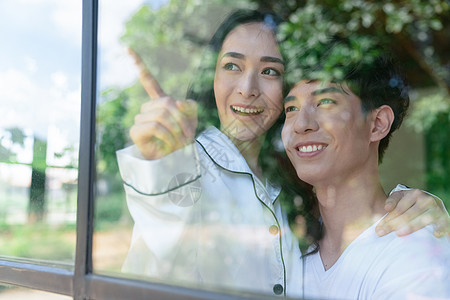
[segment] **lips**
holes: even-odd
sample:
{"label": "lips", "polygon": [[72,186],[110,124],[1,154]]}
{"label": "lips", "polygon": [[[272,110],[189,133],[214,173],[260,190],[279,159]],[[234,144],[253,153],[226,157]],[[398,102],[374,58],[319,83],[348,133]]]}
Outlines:
{"label": "lips", "polygon": [[325,147],[322,145],[309,145],[307,146],[302,146],[297,148],[297,152],[298,151],[305,153],[308,153],[315,152],[319,150],[319,151],[323,149]]}
{"label": "lips", "polygon": [[250,107],[246,107],[234,105],[231,105],[230,107],[232,111],[239,115],[246,116],[251,116],[258,115],[264,112],[264,108]]}
{"label": "lips", "polygon": [[302,156],[313,156],[323,151],[327,146],[327,144],[321,143],[301,143],[303,144],[298,144],[294,147],[297,153]]}

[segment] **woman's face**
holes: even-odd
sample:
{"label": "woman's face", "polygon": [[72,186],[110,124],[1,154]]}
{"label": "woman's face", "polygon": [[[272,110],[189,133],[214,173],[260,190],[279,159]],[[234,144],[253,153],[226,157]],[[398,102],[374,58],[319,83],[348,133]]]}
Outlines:
{"label": "woman's face", "polygon": [[265,133],[274,123],[282,111],[282,76],[284,72],[284,64],[273,31],[262,23],[248,23],[237,27],[231,31],[225,39],[217,61],[214,83],[214,91],[222,130],[228,137],[242,141],[252,141]]}

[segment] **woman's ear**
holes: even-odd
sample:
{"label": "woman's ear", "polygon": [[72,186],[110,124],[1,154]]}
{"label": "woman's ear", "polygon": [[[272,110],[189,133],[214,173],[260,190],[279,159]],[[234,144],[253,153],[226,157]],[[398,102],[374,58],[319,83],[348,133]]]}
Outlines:
{"label": "woman's ear", "polygon": [[372,122],[371,141],[374,142],[379,141],[388,135],[395,117],[394,113],[391,107],[387,105],[383,105],[372,112]]}

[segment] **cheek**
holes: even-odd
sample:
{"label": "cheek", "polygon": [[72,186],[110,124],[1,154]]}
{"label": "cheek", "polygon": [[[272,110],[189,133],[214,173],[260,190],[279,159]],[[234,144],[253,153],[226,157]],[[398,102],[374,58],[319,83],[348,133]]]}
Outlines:
{"label": "cheek", "polygon": [[320,121],[321,125],[321,127],[327,131],[329,131],[337,133],[340,131],[347,131],[350,124],[349,117],[347,114],[343,113],[344,114],[340,114],[323,116]]}
{"label": "cheek", "polygon": [[267,100],[267,107],[273,119],[277,119],[283,111],[284,107],[283,107],[281,94],[277,95],[273,95],[275,96]]}
{"label": "cheek", "polygon": [[285,148],[286,149],[288,149],[288,147],[287,147],[289,143],[290,138],[290,131],[291,133],[290,125],[287,123],[285,123],[282,130],[281,135],[282,141]]}
{"label": "cheek", "polygon": [[220,110],[220,108],[225,101],[226,96],[225,93],[227,89],[226,83],[222,80],[221,81],[220,76],[216,76],[214,82],[214,93],[216,101],[217,106]]}
{"label": "cheek", "polygon": [[259,83],[261,84],[259,85],[263,87],[263,93],[265,96],[268,103],[267,105],[273,110],[275,110],[281,112],[283,109],[282,101],[283,97],[282,92],[282,84],[281,80],[276,80],[278,81],[267,82],[267,81]]}

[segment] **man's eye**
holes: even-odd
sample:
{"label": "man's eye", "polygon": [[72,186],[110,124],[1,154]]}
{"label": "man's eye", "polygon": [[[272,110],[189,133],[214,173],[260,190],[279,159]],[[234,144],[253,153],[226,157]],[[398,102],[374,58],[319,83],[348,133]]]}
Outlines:
{"label": "man's eye", "polygon": [[224,65],[224,69],[232,71],[238,71],[240,70],[238,66],[236,64],[232,63],[227,63]]}
{"label": "man's eye", "polygon": [[280,76],[281,74],[278,70],[271,68],[267,68],[262,71],[262,74],[272,76]]}
{"label": "man's eye", "polygon": [[286,113],[294,111],[298,111],[298,108],[294,106],[289,106],[285,108],[285,113]]}
{"label": "man's eye", "polygon": [[336,102],[335,100],[327,98],[323,98],[325,99],[320,99],[318,103],[318,107],[320,105],[332,104],[335,104]]}

